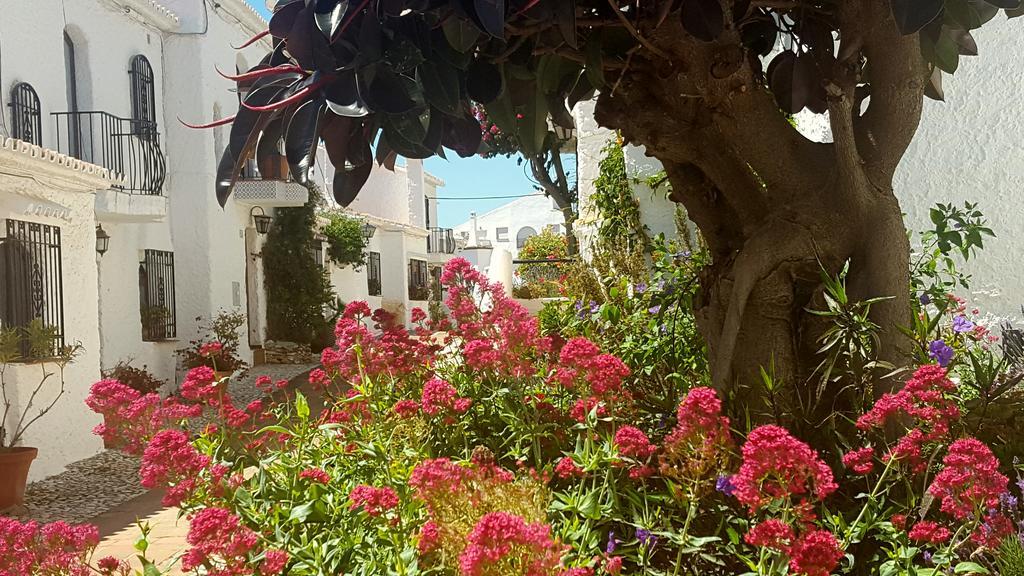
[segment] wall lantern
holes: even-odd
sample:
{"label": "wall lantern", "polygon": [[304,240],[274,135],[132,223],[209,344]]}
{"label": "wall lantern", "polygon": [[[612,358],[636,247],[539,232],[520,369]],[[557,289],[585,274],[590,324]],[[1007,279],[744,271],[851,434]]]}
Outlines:
{"label": "wall lantern", "polygon": [[101,257],[108,251],[109,247],[110,236],[102,227],[102,225],[97,225],[96,230],[96,251]]}
{"label": "wall lantern", "polygon": [[[266,216],[262,207],[258,206],[254,206],[250,211],[251,216],[252,216],[255,228],[260,235],[264,235],[268,233],[272,220],[271,216]],[[259,215],[253,214],[256,209],[261,210]]]}
{"label": "wall lantern", "polygon": [[371,239],[374,235],[377,227],[373,225],[368,222],[365,222],[362,229],[363,239],[367,240]]}

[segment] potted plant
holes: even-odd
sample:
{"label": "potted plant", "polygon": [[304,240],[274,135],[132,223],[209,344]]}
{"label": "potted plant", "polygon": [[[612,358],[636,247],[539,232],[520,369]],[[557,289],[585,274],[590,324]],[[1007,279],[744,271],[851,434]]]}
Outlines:
{"label": "potted plant", "polygon": [[[19,445],[29,427],[46,415],[56,404],[65,392],[64,370],[80,352],[80,345],[58,346],[58,334],[55,328],[46,326],[37,318],[25,327],[0,329],[0,398],[2,402],[2,414],[0,418],[0,511],[22,504],[29,471],[33,460],[38,456],[38,448]],[[19,404],[17,411],[13,410],[13,404],[8,386],[12,384],[9,373],[12,364],[35,362],[42,369],[39,383],[33,387],[27,401]],[[39,395],[55,375],[57,391],[51,398]],[[43,402],[46,401],[37,409],[37,401]]]}
{"label": "potted plant", "polygon": [[190,341],[189,346],[178,351],[186,368],[190,369],[202,366],[207,366],[213,369],[218,380],[229,377],[236,371],[245,369],[248,365],[238,356],[239,340],[239,331],[247,322],[246,316],[240,312],[221,311],[208,326],[199,326],[204,333],[200,338]]}

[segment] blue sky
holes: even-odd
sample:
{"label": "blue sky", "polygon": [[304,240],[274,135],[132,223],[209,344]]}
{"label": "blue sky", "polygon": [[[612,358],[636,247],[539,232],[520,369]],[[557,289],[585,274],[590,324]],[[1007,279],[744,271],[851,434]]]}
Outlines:
{"label": "blue sky", "polygon": [[[530,194],[534,192],[534,186],[524,172],[524,168],[517,164],[516,158],[504,158],[484,159],[477,157],[461,159],[452,152],[450,161],[435,157],[425,161],[427,171],[444,180],[447,185],[437,194],[443,198],[466,198],[454,200],[440,200],[438,208],[439,227],[452,227],[469,219],[470,212],[484,213],[512,200],[510,199],[482,200],[470,199],[483,196],[505,196]],[[250,4],[266,17],[271,17],[264,0],[247,0]]]}

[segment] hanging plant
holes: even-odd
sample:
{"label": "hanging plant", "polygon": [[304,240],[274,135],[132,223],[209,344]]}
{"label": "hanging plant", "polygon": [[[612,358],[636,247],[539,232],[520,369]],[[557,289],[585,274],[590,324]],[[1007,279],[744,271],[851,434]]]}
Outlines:
{"label": "hanging plant", "polygon": [[320,231],[327,239],[328,245],[327,254],[329,259],[338,267],[353,266],[356,270],[365,264],[368,241],[363,234],[363,228],[364,222],[360,219],[336,211],[322,214],[331,221]]}

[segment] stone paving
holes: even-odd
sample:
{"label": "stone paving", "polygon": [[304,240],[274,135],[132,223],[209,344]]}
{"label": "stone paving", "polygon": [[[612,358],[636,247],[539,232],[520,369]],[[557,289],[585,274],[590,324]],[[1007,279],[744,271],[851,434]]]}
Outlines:
{"label": "stone paving", "polygon": [[[165,564],[185,549],[185,535],[189,524],[183,519],[177,520],[177,509],[165,509],[160,504],[161,494],[156,491],[147,492],[139,483],[138,474],[140,458],[107,449],[98,455],[69,465],[64,473],[28,485],[26,492],[26,506],[9,513],[18,519],[46,522],[61,520],[71,523],[89,522],[98,525],[103,540],[95,558],[111,555],[121,558],[132,558],[136,553],[134,545],[140,534],[136,519],[148,522],[152,529],[149,557]],[[261,365],[249,370],[247,374],[230,382],[229,391],[235,403],[242,406],[263,395],[254,385],[257,376],[266,375],[274,380],[285,379],[300,381],[300,377],[317,365]],[[181,571],[173,570],[168,575],[178,575]]]}

